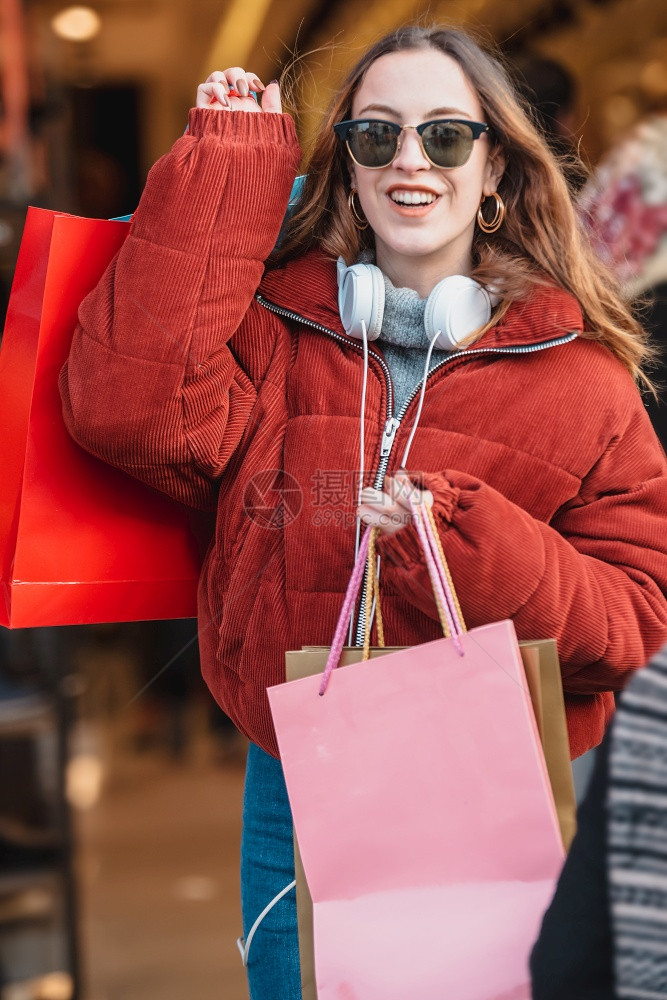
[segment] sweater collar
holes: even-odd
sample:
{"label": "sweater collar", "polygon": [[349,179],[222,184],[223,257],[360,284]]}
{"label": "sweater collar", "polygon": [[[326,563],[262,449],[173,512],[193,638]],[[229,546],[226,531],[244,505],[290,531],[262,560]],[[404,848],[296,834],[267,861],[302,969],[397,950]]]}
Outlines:
{"label": "sweater collar", "polygon": [[[346,337],[338,312],[336,263],[321,250],[315,249],[279,268],[267,272],[260,285],[259,293],[274,304]],[[575,332],[579,333],[584,329],[581,308],[573,295],[554,286],[547,286],[533,290],[528,299],[513,303],[502,320],[489,330],[473,346],[491,348],[536,344]]]}

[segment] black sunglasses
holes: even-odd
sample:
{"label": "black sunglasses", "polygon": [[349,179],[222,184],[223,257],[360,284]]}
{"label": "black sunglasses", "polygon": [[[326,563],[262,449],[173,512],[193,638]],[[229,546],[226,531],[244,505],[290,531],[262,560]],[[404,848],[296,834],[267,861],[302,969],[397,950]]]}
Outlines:
{"label": "black sunglasses", "polygon": [[341,141],[345,143],[352,159],[360,166],[373,169],[379,169],[390,165],[397,156],[401,146],[401,137],[404,130],[413,129],[418,135],[424,155],[434,166],[447,169],[461,166],[467,162],[472,151],[474,141],[490,129],[487,124],[457,119],[442,119],[430,121],[417,125],[401,125],[385,120],[363,119],[343,121],[333,126],[333,130]]}

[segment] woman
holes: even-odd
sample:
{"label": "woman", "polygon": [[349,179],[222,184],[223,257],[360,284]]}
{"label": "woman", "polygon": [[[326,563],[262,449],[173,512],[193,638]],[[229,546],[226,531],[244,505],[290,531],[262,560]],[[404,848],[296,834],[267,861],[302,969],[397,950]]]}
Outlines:
{"label": "woman", "polygon": [[[216,531],[201,576],[199,625],[203,673],[218,702],[250,739],[242,848],[244,931],[293,876],[291,819],[264,689],[284,679],[284,650],[329,643],[355,556],[356,515],[378,525],[387,640],[405,646],[438,637],[437,613],[404,496],[403,462],[412,485],[428,492],[468,625],[513,617],[519,638],[556,637],[562,662],[573,757],[600,742],[613,706],[613,692],[662,644],[667,634],[666,467],[634,382],[644,354],[643,335],[582,243],[563,177],[547,147],[523,113],[498,62],[461,31],[406,27],[380,41],[360,60],[337,96],[317,138],[299,203],[274,251],[300,155],[292,120],[281,112],[278,84],[267,85],[237,67],[213,74],[199,89],[187,132],[151,171],[128,238],[103,280],[85,301],[61,389],[71,434],[92,452],[189,505],[217,511]],[[300,996],[294,901],[289,893],[271,910],[254,937],[249,964],[252,999]],[[463,285],[462,298],[430,296],[447,277]],[[422,401],[418,389],[426,363],[433,367]],[[345,284],[338,309],[337,258]],[[373,300],[354,305],[355,289]],[[357,262],[377,270],[345,271]]]}

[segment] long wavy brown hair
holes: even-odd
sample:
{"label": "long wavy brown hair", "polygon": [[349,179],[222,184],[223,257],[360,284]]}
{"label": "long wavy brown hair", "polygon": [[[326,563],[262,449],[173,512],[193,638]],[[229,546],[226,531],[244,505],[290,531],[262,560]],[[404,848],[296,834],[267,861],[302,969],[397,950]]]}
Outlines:
{"label": "long wavy brown hair", "polygon": [[584,315],[584,337],[604,343],[634,376],[651,386],[641,367],[653,356],[646,334],[621,297],[615,278],[594,255],[576,211],[561,166],[530,118],[530,112],[519,97],[500,56],[463,31],[451,27],[407,25],[379,40],[354,66],[326,113],[305,168],[305,181],[298,204],[286,224],[280,244],[267,263],[270,268],[278,267],[318,245],[333,258],[353,263],[363,249],[374,248],[373,230],[358,231],[353,222],[348,205],[351,178],[345,149],[331,129],[335,123],[350,118],[353,98],[371,64],[386,53],[431,47],[455,59],[477,93],[495,141],[505,155],[506,167],[497,189],[506,206],[505,221],[495,234],[487,234],[476,227],[473,242],[473,278],[502,291],[503,302],[491,321],[496,323],[511,302],[527,298],[536,285],[554,284],[574,294]]}

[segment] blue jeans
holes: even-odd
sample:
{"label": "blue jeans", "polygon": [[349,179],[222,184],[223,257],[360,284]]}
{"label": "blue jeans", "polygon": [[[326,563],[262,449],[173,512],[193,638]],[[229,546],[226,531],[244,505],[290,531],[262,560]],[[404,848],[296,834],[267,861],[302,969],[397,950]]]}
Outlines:
{"label": "blue jeans", "polygon": [[[244,796],[241,850],[241,895],[244,936],[246,940],[256,919],[273,898],[294,879],[293,829],[291,813],[281,763],[251,743],[248,752]],[[249,949],[247,971],[251,1000],[302,1000],[295,889],[291,889],[265,916],[254,935]]]}

